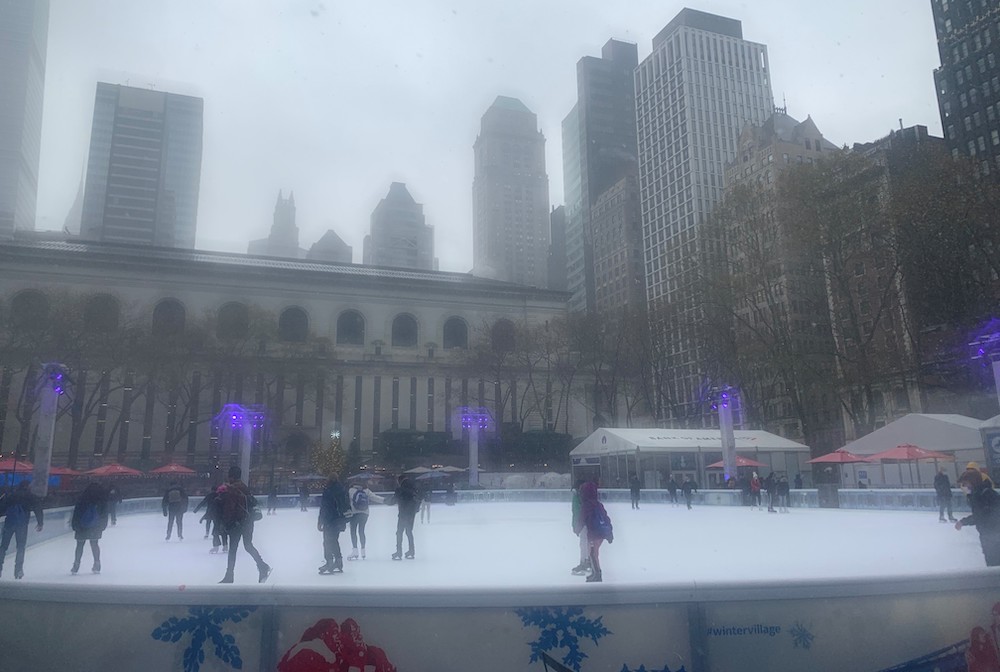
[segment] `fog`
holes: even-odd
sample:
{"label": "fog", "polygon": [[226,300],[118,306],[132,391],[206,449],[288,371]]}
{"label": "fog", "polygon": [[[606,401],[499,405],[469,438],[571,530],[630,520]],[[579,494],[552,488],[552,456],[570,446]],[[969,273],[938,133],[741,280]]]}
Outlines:
{"label": "fog", "polygon": [[[393,180],[405,182],[435,230],[436,251],[442,270],[468,271],[471,266],[473,147],[482,114],[498,94],[519,97],[537,116],[545,137],[551,204],[562,204],[561,122],[576,100],[576,62],[585,55],[597,56],[609,37],[638,43],[640,60],[649,54],[652,38],[684,5],[641,0],[624,3],[558,0],[543,3],[515,0],[504,2],[340,3],[303,0],[248,5],[237,0],[156,2],[149,0],[52,0],[48,41],[38,212],[39,229],[60,229],[76,195],[86,163],[97,80],[200,96],[205,99],[204,142],[197,247],[245,253],[248,240],[267,235],[278,189],[295,191],[301,246],[307,247],[332,227],[352,246],[358,263],[370,214]],[[941,135],[931,71],[938,65],[930,2],[909,0],[847,1],[823,5],[792,0],[711,0],[693,7],[742,20],[744,38],[768,45],[775,102],[799,120],[810,114],[826,137],[838,145],[874,140],[900,124],[924,124]]]}

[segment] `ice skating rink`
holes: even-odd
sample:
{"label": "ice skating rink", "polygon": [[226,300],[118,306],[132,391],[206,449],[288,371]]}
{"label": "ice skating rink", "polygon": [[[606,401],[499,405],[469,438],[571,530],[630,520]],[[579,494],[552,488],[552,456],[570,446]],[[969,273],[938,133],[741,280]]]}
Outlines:
{"label": "ice skating rink", "polygon": [[[789,514],[773,514],[746,508],[706,506],[690,510],[649,503],[634,511],[626,502],[606,504],[615,528],[615,541],[600,550],[605,583],[662,585],[738,581],[748,582],[799,579],[947,575],[985,568],[975,527],[956,532],[951,524],[939,524],[936,512],[893,512],[814,509],[793,509]],[[265,560],[275,568],[267,586],[324,587],[363,592],[366,588],[553,587],[583,584],[584,577],[570,575],[570,569],[578,563],[578,543],[570,528],[569,503],[464,503],[454,506],[434,505],[431,522],[415,524],[416,560],[391,561],[395,542],[396,508],[374,505],[367,528],[367,560],[347,561],[351,538],[346,530],[341,536],[345,573],[321,577],[316,570],[322,562],[322,534],[316,530],[317,510],[282,509],[256,524],[254,541]],[[89,545],[85,551],[79,576],[69,574],[75,544],[71,532],[28,549],[23,582],[134,586],[201,586],[218,583],[225,571],[225,554],[212,555],[197,513],[185,515],[185,539],[164,541],[166,518],[157,514],[123,515],[101,540],[103,574],[92,576]],[[236,564],[236,584],[256,584],[257,575],[252,560],[241,548]],[[13,544],[0,581],[13,581]]]}

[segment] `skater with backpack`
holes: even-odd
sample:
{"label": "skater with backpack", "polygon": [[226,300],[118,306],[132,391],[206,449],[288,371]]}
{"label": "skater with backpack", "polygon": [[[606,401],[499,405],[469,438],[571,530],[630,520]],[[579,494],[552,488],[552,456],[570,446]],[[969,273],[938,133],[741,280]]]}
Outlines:
{"label": "skater with backpack", "polygon": [[23,568],[29,522],[31,513],[35,514],[37,533],[43,529],[43,513],[40,500],[29,490],[29,481],[20,481],[13,493],[0,497],[0,515],[5,515],[2,536],[0,543],[0,573],[2,573],[3,562],[12,537],[16,540],[16,548],[14,575],[15,579],[23,579]]}
{"label": "skater with backpack", "polygon": [[589,547],[590,560],[592,571],[586,578],[586,582],[603,582],[599,554],[600,547],[606,539],[609,544],[614,542],[613,527],[605,508],[599,499],[597,483],[587,482],[580,487],[582,513],[587,532]]}
{"label": "skater with backpack", "polygon": [[173,527],[176,520],[178,540],[183,540],[183,518],[188,506],[188,496],[184,490],[177,481],[173,481],[166,491],[162,500],[162,508],[164,517],[168,517],[168,524],[166,534],[166,540],[170,541]]}
{"label": "skater with backpack", "polygon": [[242,473],[239,466],[231,466],[228,473],[229,482],[221,496],[222,521],[224,532],[228,540],[228,559],[226,575],[219,583],[233,583],[236,557],[241,539],[245,549],[255,561],[258,571],[258,582],[264,584],[273,569],[262,558],[253,544],[254,521],[263,517],[248,487],[241,479]]}
{"label": "skater with backpack", "polygon": [[355,560],[359,559],[358,540],[360,536],[360,558],[365,559],[365,548],[366,544],[365,527],[369,517],[369,506],[372,502],[379,504],[384,503],[384,498],[374,493],[364,483],[353,483],[348,492],[351,509],[351,514],[349,523],[352,547],[352,551],[347,560]]}
{"label": "skater with backpack", "polygon": [[335,473],[330,478],[322,494],[317,525],[317,529],[323,533],[323,548],[325,564],[319,567],[319,574],[343,573],[343,560],[338,535],[346,529],[348,519],[351,515],[351,505],[344,487]]}
{"label": "skater with backpack", "polygon": [[70,573],[76,575],[79,570],[85,543],[89,541],[93,557],[92,571],[96,574],[101,573],[101,559],[99,541],[108,525],[108,507],[107,492],[101,485],[92,482],[82,492],[77,503],[74,508],[71,520],[71,527],[74,531],[76,543],[74,562]]}
{"label": "skater with backpack", "polygon": [[590,554],[590,549],[587,534],[587,528],[584,521],[580,493],[580,489],[585,482],[578,479],[572,492],[572,511],[571,526],[574,533],[578,536],[580,551],[580,563],[570,570],[573,575],[585,575],[591,573]]}

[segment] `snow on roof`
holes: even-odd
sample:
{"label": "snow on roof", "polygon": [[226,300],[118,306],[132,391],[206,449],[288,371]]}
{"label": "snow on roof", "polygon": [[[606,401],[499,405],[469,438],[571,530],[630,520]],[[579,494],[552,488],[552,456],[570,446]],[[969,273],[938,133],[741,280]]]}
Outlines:
{"label": "snow on roof", "polygon": [[[616,455],[639,452],[648,453],[667,453],[703,450],[722,451],[721,431],[717,429],[677,429],[663,428],[635,429],[603,428],[595,431],[570,452],[573,457],[593,455]],[[795,451],[808,452],[809,448],[804,445],[765,431],[757,430],[735,430],[734,435],[737,452],[766,451]]]}
{"label": "snow on roof", "polygon": [[912,444],[925,449],[946,452],[959,450],[982,449],[983,443],[980,428],[994,422],[996,418],[985,421],[957,414],[926,414],[910,413],[867,435],[845,445],[845,449],[858,455],[869,455],[903,444]]}

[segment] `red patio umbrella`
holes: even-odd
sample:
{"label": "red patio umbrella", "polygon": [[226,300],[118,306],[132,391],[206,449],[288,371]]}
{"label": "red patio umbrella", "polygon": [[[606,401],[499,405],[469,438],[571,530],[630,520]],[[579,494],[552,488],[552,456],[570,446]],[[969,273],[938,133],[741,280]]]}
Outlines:
{"label": "red patio umbrella", "polygon": [[[767,465],[746,457],[737,454],[736,459],[736,467],[765,467]],[[708,469],[724,468],[724,461],[720,461],[705,467]]]}
{"label": "red patio umbrella", "polygon": [[[825,455],[807,461],[807,464],[821,463],[840,464],[849,464],[866,463],[874,461],[870,457],[860,456],[850,452],[843,448],[841,448]],[[857,480],[857,473],[856,468],[852,467],[855,483]]]}
{"label": "red patio umbrella", "polygon": [[50,475],[55,476],[74,476],[81,475],[82,472],[77,471],[66,467],[55,466],[51,466],[49,471]]}
{"label": "red patio umbrella", "polygon": [[175,463],[171,463],[152,470],[148,473],[160,475],[164,474],[168,475],[185,476],[197,475],[196,471],[185,466]]}
{"label": "red patio umbrella", "polygon": [[12,457],[8,457],[0,460],[0,472],[7,473],[17,473],[33,471],[34,467],[33,464],[26,460],[22,459],[16,459]]}
{"label": "red patio umbrella", "polygon": [[[945,453],[923,449],[913,444],[902,444],[887,450],[872,455],[868,458],[872,461],[889,462],[895,462],[899,464],[900,478],[902,482],[901,462],[918,462],[923,460],[946,461],[954,461],[955,456]],[[912,463],[910,466],[911,486],[913,483]]]}
{"label": "red patio umbrella", "polygon": [[112,463],[84,472],[85,475],[97,477],[122,476],[144,476],[143,472],[133,469],[117,463]]}

